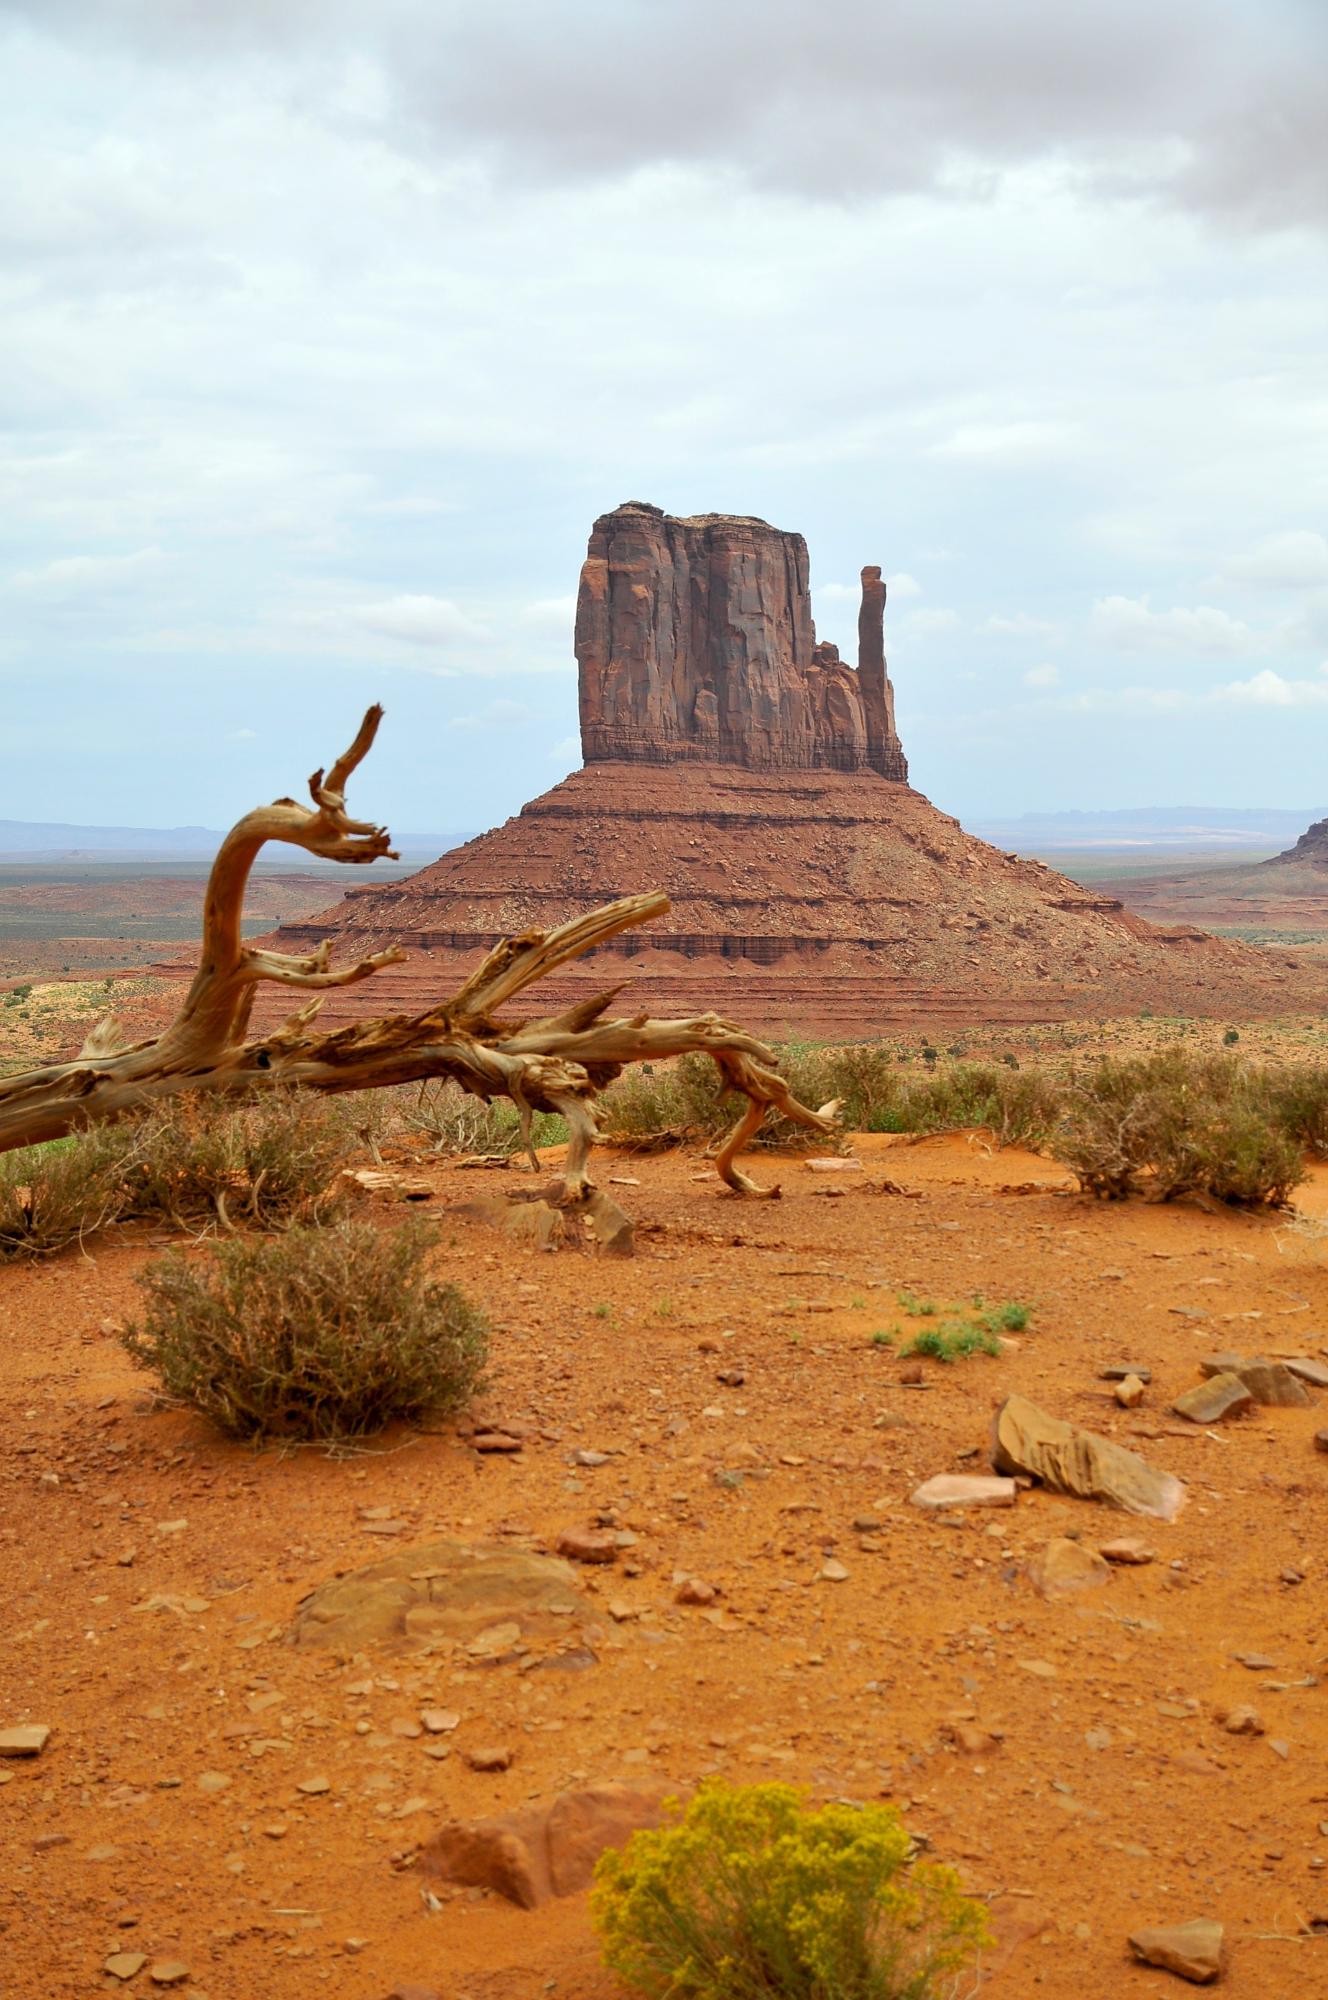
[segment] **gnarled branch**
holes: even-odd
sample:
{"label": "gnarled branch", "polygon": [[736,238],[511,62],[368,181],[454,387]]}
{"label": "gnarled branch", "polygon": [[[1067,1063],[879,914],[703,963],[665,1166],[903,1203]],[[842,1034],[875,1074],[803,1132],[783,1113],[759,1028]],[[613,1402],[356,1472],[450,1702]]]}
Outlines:
{"label": "gnarled branch", "polygon": [[111,1022],[99,1023],[77,1058],[0,1080],[0,1151],[51,1139],[183,1092],[240,1092],[284,1086],[343,1092],[432,1078],[449,1079],[484,1100],[505,1096],[517,1106],[527,1144],[533,1111],[562,1114],[570,1132],[562,1183],[563,1198],[576,1202],[590,1195],[589,1157],[597,1135],[595,1094],[628,1064],[700,1051],[711,1055],[732,1088],[749,1101],[746,1111],[715,1156],[719,1175],[738,1194],[768,1194],[737,1169],[736,1158],[771,1106],[818,1133],[836,1130],[835,1105],[814,1111],[796,1101],[766,1045],[714,1013],[680,1021],[606,1018],[616,987],[545,1019],[503,1024],[494,1011],[551,972],[620,933],[667,911],[669,898],[660,892],[624,897],[547,932],[532,930],[497,945],[454,995],[420,1014],[377,1017],[322,1034],[316,1031],[317,996],[267,1036],[247,1037],[256,988],[265,980],[314,992],[355,983],[406,957],[397,944],[346,967],[333,968],[328,943],[296,956],[244,945],[241,909],[253,862],[267,841],[285,842],[323,858],[358,865],[394,855],[387,829],[348,818],[344,802],[347,782],[374,742],[382,710],[371,706],[347,752],[309,779],[312,809],[285,798],[246,814],[226,836],[213,863],[205,900],[200,964],[176,1017],[159,1037],[125,1046]]}

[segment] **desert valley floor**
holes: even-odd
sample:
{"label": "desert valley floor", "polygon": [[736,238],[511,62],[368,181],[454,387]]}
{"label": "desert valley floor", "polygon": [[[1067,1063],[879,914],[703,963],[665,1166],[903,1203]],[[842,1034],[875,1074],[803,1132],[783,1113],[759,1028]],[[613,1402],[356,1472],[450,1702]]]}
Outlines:
{"label": "desert valley floor", "polygon": [[[978,1989],[992,2000],[1117,2000],[1184,1991],[1168,1974],[1130,1962],[1127,1931],[1204,1915],[1226,1924],[1230,2000],[1309,2000],[1328,1991],[1328,1641],[1321,1616],[1328,1535],[1328,1457],[1314,1448],[1324,1409],[1263,1409],[1210,1430],[1181,1422],[1168,1407],[1217,1348],[1322,1356],[1328,1345],[1328,1173],[1317,1169],[1290,1216],[1089,1202],[1054,1162],[957,1136],[914,1142],[881,1136],[855,1140],[862,1172],[815,1174],[801,1157],[756,1162],[784,1182],[780,1202],[728,1200],[698,1152],[599,1155],[601,1177],[638,1218],[638,1257],[627,1263],[513,1247],[462,1209],[506,1174],[417,1161],[453,1269],[494,1319],[492,1382],[470,1421],[423,1434],[398,1430],[346,1456],[246,1451],[153,1402],[113,1336],[138,1303],[133,1278],[160,1239],[141,1226],[4,1275],[0,1402],[9,1449],[0,1499],[0,1573],[6,1610],[0,1721],[42,1721],[53,1733],[40,1758],[0,1765],[0,1989],[17,2000],[148,1990],[154,1966],[197,2000],[383,1998],[403,1980],[457,2000],[611,2000],[582,1895],[531,1911],[422,1877],[411,1856],[445,1817],[496,1814],[586,1779],[791,1778],[822,1796],[899,1800],[913,1830],[990,1900],[997,1937]],[[301,1598],[325,1580],[440,1535],[538,1550],[596,1520],[621,1531],[619,1560],[578,1577],[590,1602],[578,1640],[493,1663],[458,1649],[335,1656],[288,1641]],[[1186,1482],[1189,1504],[1171,1526],[1031,1489],[1008,1511],[925,1517],[908,1496],[931,1473],[984,1469],[992,1408],[1010,1391],[1133,1447]],[[1027,1303],[1030,1321],[999,1356],[908,1368],[871,1334],[916,1331],[899,1297],[959,1304],[975,1295]],[[1043,1601],[1026,1569],[1052,1536],[1097,1543],[1140,1534],[1155,1555],[1074,1602]],[[1130,1361],[1152,1370],[1143,1406],[1120,1410],[1102,1370]],[[469,1441],[486,1418],[512,1426],[522,1449],[490,1456]],[[508,1769],[481,1775],[466,1760],[479,1747],[510,1752]],[[143,1961],[127,1988],[101,1968],[120,1952]],[[1219,1718],[1247,1705],[1258,1733],[1229,1734]],[[675,1602],[683,1578],[712,1587],[708,1605]],[[438,1708],[455,1727],[431,1735],[420,1711]]]}

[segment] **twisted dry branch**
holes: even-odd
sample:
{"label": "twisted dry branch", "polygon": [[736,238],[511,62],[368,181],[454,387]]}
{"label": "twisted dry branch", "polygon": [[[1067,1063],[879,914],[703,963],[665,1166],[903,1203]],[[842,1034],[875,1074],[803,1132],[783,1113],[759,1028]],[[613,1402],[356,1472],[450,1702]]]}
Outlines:
{"label": "twisted dry branch", "polygon": [[[558,1112],[570,1130],[560,1198],[572,1204],[590,1196],[589,1154],[597,1137],[595,1094],[631,1063],[699,1051],[709,1054],[748,1108],[714,1157],[721,1178],[740,1195],[774,1194],[740,1172],[735,1160],[772,1105],[790,1119],[824,1134],[837,1129],[833,1106],[814,1111],[794,1099],[769,1047],[714,1013],[678,1021],[607,1017],[615,987],[554,1016],[516,1023],[497,1020],[494,1011],[569,961],[670,908],[662,892],[624,897],[548,932],[533,930],[498,944],[452,997],[421,1014],[376,1017],[321,1034],[314,1027],[321,990],[358,982],[406,956],[398,945],[335,969],[326,942],[308,955],[290,955],[243,944],[240,918],[248,877],[259,851],[269,840],[292,844],[320,857],[357,865],[394,855],[386,829],[350,819],[345,808],[346,783],[373,744],[382,710],[373,706],[345,754],[309,780],[312,808],[285,798],[246,814],[223,840],[208,880],[199,967],[175,1020],[156,1038],[125,1046],[110,1022],[99,1023],[78,1057],[0,1080],[0,1151],[52,1139],[188,1091],[247,1092],[289,1086],[344,1092],[425,1079],[451,1079],[478,1098],[508,1097],[526,1126],[533,1111]],[[309,991],[315,996],[272,1033],[248,1039],[249,1020],[258,985],[265,980]]]}

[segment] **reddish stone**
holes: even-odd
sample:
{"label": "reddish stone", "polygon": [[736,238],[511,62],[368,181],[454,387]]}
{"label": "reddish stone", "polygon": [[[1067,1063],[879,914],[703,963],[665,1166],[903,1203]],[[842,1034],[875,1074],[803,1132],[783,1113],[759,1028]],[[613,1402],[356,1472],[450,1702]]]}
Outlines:
{"label": "reddish stone", "polygon": [[428,1874],[458,1884],[489,1889],[521,1907],[531,1909],[553,1898],[575,1894],[589,1885],[598,1856],[608,1848],[623,1845],[633,1831],[661,1823],[664,1800],[676,1787],[630,1787],[617,1783],[600,1783],[560,1794],[551,1802],[490,1820],[446,1825],[422,1849],[419,1866]]}

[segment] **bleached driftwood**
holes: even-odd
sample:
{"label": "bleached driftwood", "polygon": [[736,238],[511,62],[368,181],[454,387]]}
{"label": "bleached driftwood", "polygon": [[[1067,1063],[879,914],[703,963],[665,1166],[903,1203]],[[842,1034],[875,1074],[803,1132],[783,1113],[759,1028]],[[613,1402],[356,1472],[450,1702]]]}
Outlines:
{"label": "bleached driftwood", "polygon": [[[560,1197],[571,1204],[590,1195],[589,1156],[596,1137],[595,1094],[631,1063],[699,1051],[710,1055],[748,1108],[715,1155],[716,1169],[731,1189],[744,1194],[769,1194],[738,1169],[736,1159],[771,1106],[815,1132],[836,1130],[833,1106],[814,1111],[794,1099],[770,1048],[714,1013],[678,1021],[606,1017],[617,987],[544,1019],[502,1022],[496,1011],[565,963],[670,908],[662,892],[625,897],[547,932],[533,930],[499,944],[453,996],[420,1014],[375,1017],[324,1033],[314,1028],[321,990],[356,983],[406,956],[398,945],[341,968],[332,968],[328,943],[297,957],[243,944],[241,909],[251,867],[267,841],[284,842],[326,859],[358,865],[394,855],[386,829],[349,818],[345,805],[346,783],[373,743],[382,711],[373,706],[344,756],[309,780],[312,808],[284,798],[246,814],[226,837],[213,864],[206,895],[200,965],[175,1020],[157,1037],[126,1046],[109,1020],[95,1029],[78,1057],[0,1080],[0,1152],[57,1137],[188,1091],[242,1092],[294,1086],[338,1093],[425,1079],[450,1079],[483,1100],[506,1096],[517,1106],[527,1136],[533,1111],[559,1113],[570,1135]],[[247,1036],[253,1001],[263,981],[277,982],[316,996],[269,1035]]]}

